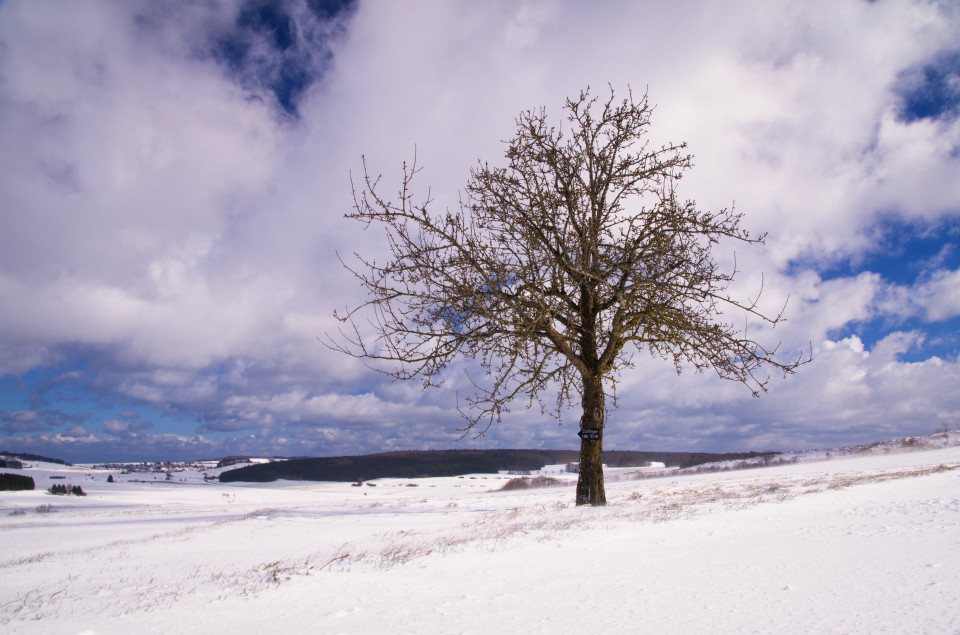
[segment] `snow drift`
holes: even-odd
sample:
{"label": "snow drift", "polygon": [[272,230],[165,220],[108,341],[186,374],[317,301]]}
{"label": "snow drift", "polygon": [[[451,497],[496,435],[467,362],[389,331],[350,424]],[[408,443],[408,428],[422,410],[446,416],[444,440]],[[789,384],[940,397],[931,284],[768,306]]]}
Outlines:
{"label": "snow drift", "polygon": [[[504,474],[418,479],[382,479],[359,487],[344,483],[220,484],[194,471],[152,481],[103,470],[26,462],[22,472],[37,479],[37,491],[0,492],[0,622],[9,633],[250,632],[613,632],[710,630],[714,632],[955,632],[960,626],[954,598],[960,585],[960,450],[956,433],[935,443],[901,443],[815,454],[769,467],[644,478],[634,470],[609,471],[607,508],[572,507],[573,480],[556,469],[550,475],[568,483],[557,487],[498,491],[510,477]],[[84,498],[51,496],[43,490],[55,481],[83,486]]]}

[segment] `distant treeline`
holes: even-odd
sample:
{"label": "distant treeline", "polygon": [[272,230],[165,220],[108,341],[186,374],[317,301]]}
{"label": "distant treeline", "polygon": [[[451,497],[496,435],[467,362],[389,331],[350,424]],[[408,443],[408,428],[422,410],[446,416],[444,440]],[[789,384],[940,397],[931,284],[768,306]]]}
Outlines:
{"label": "distant treeline", "polygon": [[31,490],[35,489],[35,483],[32,477],[16,474],[4,473],[0,473],[0,491],[10,491]]}
{"label": "distant treeline", "polygon": [[[450,476],[479,473],[494,474],[500,471],[536,471],[547,465],[575,463],[579,461],[579,452],[575,450],[457,450],[392,452],[358,456],[305,458],[253,465],[225,472],[220,475],[220,481],[268,482],[280,479],[293,480],[355,482],[381,478],[408,478]],[[671,452],[604,451],[604,463],[611,467],[642,467],[654,462],[661,462],[668,466],[686,467],[714,461],[735,460],[759,456],[757,452],[718,454]]]}
{"label": "distant treeline", "polygon": [[216,466],[217,468],[221,468],[230,466],[239,463],[247,462],[250,460],[249,457],[243,456],[229,456],[223,458],[219,460]]}
{"label": "distant treeline", "polygon": [[27,461],[33,461],[53,463],[70,466],[71,464],[63,460],[45,457],[44,456],[26,453],[15,453],[3,451],[0,451],[0,455],[4,455],[9,457],[13,457]]}

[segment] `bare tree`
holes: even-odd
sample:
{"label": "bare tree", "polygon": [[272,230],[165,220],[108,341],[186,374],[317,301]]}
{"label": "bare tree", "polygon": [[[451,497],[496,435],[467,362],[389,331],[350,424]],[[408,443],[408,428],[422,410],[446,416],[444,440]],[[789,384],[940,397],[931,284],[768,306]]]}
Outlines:
{"label": "bare tree", "polygon": [[384,371],[398,379],[421,379],[426,387],[438,384],[447,365],[460,356],[475,359],[485,371],[461,412],[469,429],[483,434],[522,396],[558,418],[563,407],[579,400],[582,405],[580,467],[576,504],[603,505],[602,435],[608,410],[607,390],[639,349],[672,361],[676,369],[714,370],[720,377],[743,383],[756,395],[766,390],[770,370],[791,374],[803,360],[784,361],[722,317],[728,309],[773,325],[783,317],[763,315],[755,301],[733,299],[726,291],[737,270],[723,271],[711,256],[711,248],[722,239],[751,243],[763,242],[740,227],[741,215],[730,210],[703,212],[676,197],[675,186],[692,161],[683,144],[652,148],[645,137],[652,111],[646,95],[636,102],[632,94],[618,103],[612,89],[604,102],[585,91],[566,101],[566,128],[549,126],[545,110],[525,111],[516,119],[517,135],[507,143],[506,168],[480,164],[472,170],[458,209],[434,211],[430,195],[416,201],[411,187],[420,167],[404,164],[402,185],[396,200],[383,196],[364,159],[362,183],[354,183],[354,211],[347,217],[385,226],[392,257],[382,263],[356,254],[359,266],[344,264],[365,286],[370,299],[343,314],[334,314],[347,326],[330,345],[355,357],[391,362]]}

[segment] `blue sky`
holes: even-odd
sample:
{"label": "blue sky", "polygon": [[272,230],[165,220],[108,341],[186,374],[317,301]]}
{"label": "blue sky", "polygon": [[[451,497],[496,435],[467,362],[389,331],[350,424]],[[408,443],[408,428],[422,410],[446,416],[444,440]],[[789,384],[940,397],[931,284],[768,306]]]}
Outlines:
{"label": "blue sky", "polygon": [[[562,424],[519,406],[483,438],[460,438],[456,400],[472,362],[452,366],[442,389],[424,392],[419,384],[399,384],[320,345],[317,338],[337,327],[331,313],[363,298],[335,254],[384,249],[382,238],[342,219],[351,206],[349,174],[359,170],[361,154],[392,185],[415,149],[438,206],[454,204],[476,160],[499,162],[519,111],[544,105],[555,118],[564,100],[586,86],[645,89],[655,105],[652,141],[687,141],[696,161],[680,192],[706,210],[737,206],[750,230],[769,233],[765,246],[736,254],[739,294],[757,293],[769,312],[787,304],[785,325],[759,333],[787,356],[811,349],[815,360],[756,400],[744,388],[706,374],[682,373],[640,351],[617,383],[618,406],[608,417],[605,448],[720,451],[826,447],[960,427],[960,10],[954,1],[653,2],[548,0],[378,2],[221,0],[217,2],[7,0],[0,5],[0,336],[0,450],[31,452],[77,461],[202,458],[238,454],[318,456],[413,448],[488,447],[577,448],[575,413]],[[720,245],[718,259],[733,262],[729,246]]]}

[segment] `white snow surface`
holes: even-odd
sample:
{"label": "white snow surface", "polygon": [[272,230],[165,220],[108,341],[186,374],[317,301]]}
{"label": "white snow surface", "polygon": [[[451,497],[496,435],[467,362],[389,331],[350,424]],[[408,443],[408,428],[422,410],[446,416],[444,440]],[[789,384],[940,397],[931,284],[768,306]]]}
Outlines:
{"label": "white snow surface", "polygon": [[[0,470],[34,476],[37,491],[0,493],[0,631],[7,633],[546,633],[689,632],[960,633],[960,447],[903,452],[884,447],[869,453],[835,455],[833,459],[713,473],[674,474],[641,479],[630,470],[608,470],[606,508],[574,507],[572,482],[544,489],[497,491],[510,475],[420,479],[382,479],[361,487],[345,483],[222,484],[204,481],[200,472],[174,473],[172,480],[93,469],[27,462],[24,470]],[[81,485],[87,497],[54,496],[42,491],[52,483]]]}

